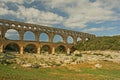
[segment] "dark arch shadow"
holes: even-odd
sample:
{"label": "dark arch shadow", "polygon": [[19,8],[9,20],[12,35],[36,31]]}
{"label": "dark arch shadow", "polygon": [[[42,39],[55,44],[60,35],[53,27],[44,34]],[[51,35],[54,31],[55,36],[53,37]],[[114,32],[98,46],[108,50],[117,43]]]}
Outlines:
{"label": "dark arch shadow", "polygon": [[55,49],[55,51],[56,53],[61,54],[67,53],[67,52],[66,48],[62,45],[61,45],[59,46]]}
{"label": "dark arch shadow", "polygon": [[20,49],[21,48],[17,45],[19,44],[14,43],[10,43],[6,45],[4,49],[4,52],[7,53],[19,53]]}
{"label": "dark arch shadow", "polygon": [[42,46],[40,51],[42,51],[39,53],[44,54],[45,53],[46,54],[50,54],[51,53],[51,49],[49,45],[46,45]]}
{"label": "dark arch shadow", "polygon": [[25,46],[27,47],[24,48],[24,52],[27,53],[37,53],[37,49],[35,45],[33,44],[29,44]]}

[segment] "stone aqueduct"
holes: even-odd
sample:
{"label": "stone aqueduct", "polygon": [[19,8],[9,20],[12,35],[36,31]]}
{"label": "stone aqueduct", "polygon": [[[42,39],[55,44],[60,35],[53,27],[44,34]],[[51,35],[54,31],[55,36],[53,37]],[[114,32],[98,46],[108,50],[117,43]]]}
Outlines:
{"label": "stone aqueduct", "polygon": [[[31,44],[35,45],[36,49],[36,53],[40,54],[41,51],[40,51],[43,46],[45,45],[49,46],[50,52],[51,54],[55,54],[55,48],[61,45],[65,47],[66,51],[66,53],[68,53],[69,54],[71,49],[74,44],[76,44],[78,36],[79,37],[80,37],[82,42],[85,42],[86,37],[87,39],[91,39],[95,37],[95,35],[81,32],[74,31],[68,30],[57,28],[55,28],[44,26],[33,24],[19,22],[13,21],[8,20],[0,19],[0,52],[3,52],[5,47],[9,44],[12,43],[13,43],[17,44],[19,48],[19,52],[20,54],[24,54],[24,49],[26,45]],[[9,29],[13,29],[17,31],[18,31],[19,35],[19,40],[14,40],[6,39],[5,35],[8,30],[11,30]],[[23,39],[24,37],[24,35],[26,31],[30,31],[34,33],[35,37],[35,41],[27,41]],[[41,33],[46,33],[48,35],[49,39],[49,41],[47,42],[41,42],[39,41],[39,37]],[[61,43],[53,43],[53,38],[56,34],[59,35],[61,35],[63,39],[63,42]],[[67,41],[67,37],[70,36],[73,38],[73,44],[68,44]]]}

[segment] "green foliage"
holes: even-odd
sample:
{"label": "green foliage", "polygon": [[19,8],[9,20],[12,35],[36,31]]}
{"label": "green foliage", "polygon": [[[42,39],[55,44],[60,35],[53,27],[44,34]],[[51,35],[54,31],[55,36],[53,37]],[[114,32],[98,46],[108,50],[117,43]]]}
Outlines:
{"label": "green foliage", "polygon": [[30,44],[26,46],[24,50],[26,52],[31,53],[35,53],[36,49],[35,51],[35,46],[31,44]]}
{"label": "green foliage", "polygon": [[65,47],[61,45],[62,46],[59,46],[54,50],[58,53],[62,53],[66,52]]}
{"label": "green foliage", "polygon": [[17,44],[11,43],[12,44],[8,44],[5,48],[5,49],[7,52],[16,51],[16,52],[19,51],[19,48]]}
{"label": "green foliage", "polygon": [[97,37],[88,41],[87,41],[83,44],[82,42],[78,42],[74,47],[75,49],[80,50],[120,50],[120,36],[115,36],[111,37],[106,36],[102,37]]}
{"label": "green foliage", "polygon": [[9,64],[15,63],[14,57],[15,58],[16,58],[14,54],[8,53],[1,53],[0,56],[0,64],[8,65]]}
{"label": "green foliage", "polygon": [[82,57],[82,54],[75,54],[75,56],[80,57]]}
{"label": "green foliage", "polygon": [[[103,68],[99,69],[93,69],[92,67],[85,64],[84,65],[80,64],[82,65],[70,66],[70,64],[68,68],[66,67],[60,67],[44,68],[37,68],[39,69],[33,68],[21,68],[20,66],[14,65],[7,65],[9,66],[1,65],[0,63],[0,80],[120,80],[120,64],[116,64],[109,62],[103,62],[101,63],[105,66]],[[15,66],[16,66],[16,68],[12,68]],[[72,68],[74,69],[71,69]]]}
{"label": "green foliage", "polygon": [[111,58],[113,57],[109,54],[104,57],[109,58],[113,59]]}
{"label": "green foliage", "polygon": [[75,62],[77,59],[76,55],[75,57],[72,57],[72,62]]}

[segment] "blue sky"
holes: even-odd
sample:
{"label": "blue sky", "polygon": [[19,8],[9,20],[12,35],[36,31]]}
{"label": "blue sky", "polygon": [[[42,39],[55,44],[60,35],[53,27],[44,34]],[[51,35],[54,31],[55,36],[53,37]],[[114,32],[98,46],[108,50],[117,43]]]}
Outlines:
{"label": "blue sky", "polygon": [[91,33],[96,35],[99,36],[109,36],[120,35],[120,0],[0,0],[0,19],[7,19],[12,20],[29,23],[37,24],[54,27],[59,28],[67,29],[72,30],[83,32]]}

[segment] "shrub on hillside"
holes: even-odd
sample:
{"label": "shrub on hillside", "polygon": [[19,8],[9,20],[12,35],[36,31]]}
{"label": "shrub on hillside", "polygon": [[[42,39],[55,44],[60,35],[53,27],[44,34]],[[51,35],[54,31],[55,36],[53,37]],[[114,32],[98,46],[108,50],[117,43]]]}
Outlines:
{"label": "shrub on hillside", "polygon": [[103,37],[97,37],[88,41],[84,43],[80,42],[76,42],[78,43],[74,46],[75,49],[80,50],[120,50],[120,36],[116,36],[110,37],[105,36]]}
{"label": "shrub on hillside", "polygon": [[75,54],[75,56],[80,57],[82,57],[82,54]]}

